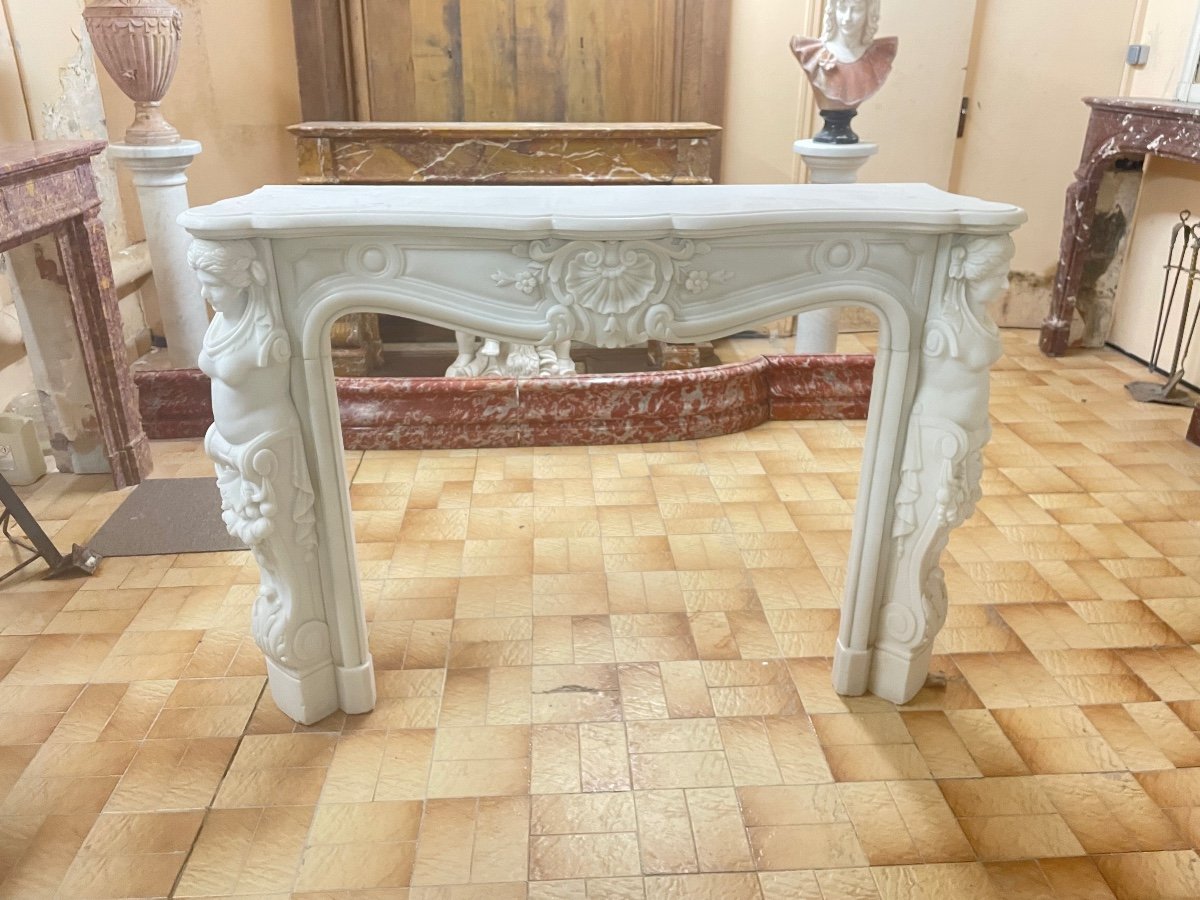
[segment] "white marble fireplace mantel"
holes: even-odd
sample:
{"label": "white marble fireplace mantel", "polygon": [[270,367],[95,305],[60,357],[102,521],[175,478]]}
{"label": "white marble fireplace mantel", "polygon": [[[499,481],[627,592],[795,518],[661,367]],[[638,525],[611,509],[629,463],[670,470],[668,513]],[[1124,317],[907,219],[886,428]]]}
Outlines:
{"label": "white marble fireplace mantel", "polygon": [[999,336],[985,308],[1003,286],[1013,248],[1008,234],[1026,218],[1017,207],[951,195],[923,185],[758,186],[484,187],[272,187],[185,213],[181,221],[195,239],[188,256],[216,313],[206,337],[200,365],[212,378],[215,421],[205,441],[216,467],[228,529],[250,545],[262,575],[251,628],[266,658],[273,696],[283,712],[308,724],[334,711],[365,712],[375,704],[374,680],[355,563],[351,515],[329,354],[329,328],[349,312],[393,313],[498,340],[545,346],[572,339],[615,348],[651,338],[683,343],[715,339],[759,323],[830,305],[866,305],[881,318],[880,341],[837,647],[833,647],[835,688],[846,695],[872,691],[897,703],[910,699],[925,681],[935,636],[945,619],[947,599],[939,560],[951,531],[970,515],[979,496],[982,448],[988,439],[988,369],[1000,354]]}

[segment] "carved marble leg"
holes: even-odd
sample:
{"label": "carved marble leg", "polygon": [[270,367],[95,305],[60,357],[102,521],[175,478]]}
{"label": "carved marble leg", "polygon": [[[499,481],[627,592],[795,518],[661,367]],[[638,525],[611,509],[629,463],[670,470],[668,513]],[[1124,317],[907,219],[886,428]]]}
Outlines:
{"label": "carved marble leg", "polygon": [[[212,379],[214,421],[204,444],[216,467],[225,525],[250,548],[260,569],[261,586],[253,606],[252,631],[266,661],[272,695],[281,710],[300,723],[311,724],[340,708],[354,714],[371,710],[375,700],[373,671],[355,570],[353,534],[332,383],[321,416],[292,383],[293,353],[283,321],[268,245],[264,242],[195,240],[189,251],[189,263],[196,269],[203,297],[215,310],[199,356],[200,369]],[[317,508],[312,479],[322,478],[324,503]],[[310,459],[304,436],[323,428],[321,439],[309,443],[315,455]]]}
{"label": "carved marble leg", "polygon": [[281,710],[301,723],[310,724],[338,709],[339,701],[329,634],[322,603],[313,494],[298,431],[267,433],[241,445],[230,444],[213,425],[205,438],[206,451],[215,464],[222,501],[223,519],[230,533],[248,544],[260,569],[261,585],[252,610],[252,634],[265,656],[272,695]]}
{"label": "carved marble leg", "polygon": [[[866,447],[843,617],[834,664],[834,686],[840,693],[859,694],[867,690],[896,703],[906,703],[920,690],[927,677],[935,637],[946,619],[947,597],[940,559],[952,531],[970,517],[980,496],[982,450],[991,434],[988,417],[989,369],[1002,353],[998,332],[986,307],[1004,287],[1014,247],[1010,238],[957,238],[946,248],[948,276],[938,296],[933,297],[920,342],[919,369],[914,397],[894,410],[895,398],[872,397],[871,420],[890,430],[881,435],[878,424]],[[903,450],[897,468],[893,448],[903,434]],[[889,369],[877,385],[884,389],[895,373]],[[890,406],[882,416],[876,404]]]}
{"label": "carved marble leg", "polygon": [[537,348],[539,360],[538,374],[542,377],[556,377],[573,375],[577,374],[576,365],[571,357],[571,341],[563,341],[548,347],[541,347]]}
{"label": "carved marble leg", "polygon": [[969,518],[981,496],[982,448],[990,435],[990,428],[970,435],[954,422],[937,417],[915,416],[910,425],[896,502],[892,552],[884,584],[884,602],[877,615],[877,633],[869,685],[871,692],[897,703],[906,702],[922,688],[929,669],[935,637],[946,620],[948,601],[940,560],[953,530]]}
{"label": "carved marble leg", "polygon": [[473,335],[460,331],[455,333],[459,355],[446,372],[446,377],[550,377],[576,374],[576,366],[570,355],[571,341],[557,343],[550,347],[536,347],[532,345],[502,342],[490,338],[480,341]]}
{"label": "carved marble leg", "polygon": [[462,331],[455,331],[455,337],[458,355],[446,372],[444,377],[475,377],[479,375],[486,363],[479,360],[479,342],[475,335]]}

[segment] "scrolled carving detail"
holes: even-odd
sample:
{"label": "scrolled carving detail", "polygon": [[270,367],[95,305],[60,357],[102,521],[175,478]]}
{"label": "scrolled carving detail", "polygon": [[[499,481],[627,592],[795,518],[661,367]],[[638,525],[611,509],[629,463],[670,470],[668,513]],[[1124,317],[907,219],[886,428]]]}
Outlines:
{"label": "scrolled carving detail", "polygon": [[882,613],[885,631],[892,638],[902,643],[910,643],[917,637],[920,627],[915,616],[907,607],[894,603],[883,606]]}
{"label": "scrolled carving detail", "polygon": [[515,246],[512,252],[531,261],[525,269],[515,274],[499,271],[492,276],[494,282],[549,304],[547,315],[553,328],[554,341],[575,337],[609,348],[660,335],[650,333],[650,322],[662,323],[674,318],[673,306],[683,296],[698,296],[734,277],[732,272],[697,268],[692,260],[712,250],[706,243],[674,237],[656,240],[602,241],[567,241],[541,240]]}
{"label": "scrolled carving detail", "polygon": [[263,585],[256,596],[252,609],[251,631],[256,643],[264,654],[282,662],[287,659],[286,627],[287,617],[278,592],[274,587]]}
{"label": "scrolled carving detail", "polygon": [[345,264],[346,270],[358,276],[373,279],[391,279],[403,274],[405,266],[405,257],[401,248],[393,244],[379,243],[365,243],[352,246],[346,251]]}

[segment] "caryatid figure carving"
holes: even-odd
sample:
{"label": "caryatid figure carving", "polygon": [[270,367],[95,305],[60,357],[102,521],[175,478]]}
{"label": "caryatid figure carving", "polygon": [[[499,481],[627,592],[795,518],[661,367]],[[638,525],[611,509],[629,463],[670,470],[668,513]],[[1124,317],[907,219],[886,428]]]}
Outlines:
{"label": "caryatid figure carving", "polygon": [[195,240],[189,249],[188,262],[196,270],[204,299],[216,313],[205,336],[198,364],[212,382],[214,421],[205,438],[205,450],[215,463],[222,502],[222,517],[230,533],[248,545],[260,568],[262,582],[252,610],[252,631],[256,642],[265,655],[274,695],[288,714],[308,723],[338,705],[328,628],[320,601],[320,576],[316,554],[317,539],[314,500],[297,414],[289,395],[291,345],[280,320],[278,302],[267,288],[267,270],[250,240],[215,242]]}
{"label": "caryatid figure carving", "polygon": [[880,16],[880,0],[827,0],[822,34],[819,39],[796,35],[792,38],[791,49],[812,85],[818,107],[827,127],[813,139],[822,143],[853,144],[859,139],[850,128],[850,122],[861,104],[878,92],[890,73],[898,48],[898,37],[875,38]]}
{"label": "caryatid figure carving", "polygon": [[[892,528],[893,546],[886,583],[893,586],[880,611],[875,666],[887,665],[890,655],[907,671],[907,660],[931,656],[933,640],[946,619],[947,599],[940,559],[953,529],[969,518],[981,496],[982,450],[991,434],[988,407],[990,388],[989,369],[1003,353],[999,333],[987,307],[1005,287],[1014,245],[1010,236],[981,238],[958,238],[951,248],[949,277],[937,308],[930,310],[922,340],[920,370],[904,452]],[[926,668],[918,666],[911,676],[923,679]],[[915,693],[920,684],[912,684],[907,695]]]}

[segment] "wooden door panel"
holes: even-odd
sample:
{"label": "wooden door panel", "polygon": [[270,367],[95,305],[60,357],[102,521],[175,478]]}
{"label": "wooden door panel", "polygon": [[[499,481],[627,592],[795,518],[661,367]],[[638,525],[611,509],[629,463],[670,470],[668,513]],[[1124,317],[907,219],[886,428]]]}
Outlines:
{"label": "wooden door panel", "polygon": [[[560,70],[567,53],[567,24],[561,0],[516,0],[515,32],[516,44],[515,108],[513,121],[567,121],[567,83]],[[545,72],[556,72],[556,78],[545,78]]]}
{"label": "wooden door panel", "polygon": [[[411,47],[415,92],[413,108],[406,118],[418,121],[458,121],[466,119],[463,98],[463,56],[460,0],[392,0],[397,6],[410,5],[412,21]],[[393,38],[390,34],[371,31],[366,36],[366,50],[369,58],[380,44],[387,45]],[[372,119],[376,117],[372,104]]]}
{"label": "wooden door panel", "polygon": [[354,68],[367,73],[366,85],[357,80],[351,89],[356,95],[356,119],[361,119],[365,110],[373,119],[390,120],[407,118],[414,108],[416,93],[414,63],[412,51],[413,27],[410,4],[384,0],[364,0],[360,42],[368,33],[389,34],[390,41],[374,43],[369,54],[364,46],[360,51],[364,58]]}
{"label": "wooden door panel", "polygon": [[586,122],[722,121],[731,0],[292,0],[302,78],[302,105],[306,120],[346,119],[379,121]]}
{"label": "wooden door panel", "polygon": [[562,4],[565,8],[567,34],[565,67],[567,86],[566,121],[606,121],[604,86],[604,67],[603,52],[605,44],[607,11],[605,3],[592,0],[563,0]]}
{"label": "wooden door panel", "polygon": [[461,0],[462,62],[464,116],[467,121],[508,121],[516,114],[517,61],[516,0]]}

